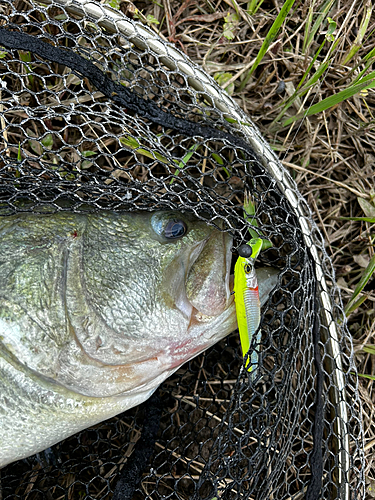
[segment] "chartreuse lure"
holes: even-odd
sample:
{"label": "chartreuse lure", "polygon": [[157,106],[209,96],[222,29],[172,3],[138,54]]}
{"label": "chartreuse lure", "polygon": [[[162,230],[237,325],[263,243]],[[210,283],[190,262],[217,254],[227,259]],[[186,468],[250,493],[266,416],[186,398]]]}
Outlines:
{"label": "chartreuse lure", "polygon": [[[262,239],[258,238],[254,238],[247,244],[241,245],[238,250],[239,256],[235,265],[234,276],[234,295],[237,319],[243,356],[247,354],[250,348],[251,339],[259,327],[261,314],[258,284],[254,263],[262,248]],[[247,370],[254,376],[258,359],[258,353],[254,350],[247,361],[246,366]],[[258,345],[261,340],[261,332],[259,329],[256,339]]]}

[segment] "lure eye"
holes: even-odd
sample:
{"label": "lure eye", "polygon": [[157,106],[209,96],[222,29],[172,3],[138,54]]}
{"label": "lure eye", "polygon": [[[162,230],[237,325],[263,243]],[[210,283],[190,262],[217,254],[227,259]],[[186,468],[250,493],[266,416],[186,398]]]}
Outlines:
{"label": "lure eye", "polygon": [[173,219],[168,222],[164,228],[164,237],[168,239],[175,239],[180,238],[186,234],[187,230],[187,226],[185,222],[181,220],[175,219]]}
{"label": "lure eye", "polygon": [[184,221],[175,216],[168,215],[165,213],[160,212],[154,214],[151,219],[151,224],[156,234],[163,238],[163,240],[175,240],[181,238],[186,234],[188,230],[187,225]]}
{"label": "lure eye", "polygon": [[252,266],[249,264],[245,264],[244,269],[244,270],[246,274],[250,274],[252,270]]}

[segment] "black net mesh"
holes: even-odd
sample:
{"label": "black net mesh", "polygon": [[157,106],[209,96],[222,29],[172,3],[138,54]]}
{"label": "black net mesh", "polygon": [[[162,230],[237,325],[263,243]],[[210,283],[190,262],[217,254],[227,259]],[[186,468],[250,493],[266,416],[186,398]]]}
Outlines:
{"label": "black net mesh", "polygon": [[[160,386],[162,417],[151,461],[133,498],[212,499],[361,499],[364,491],[362,429],[350,338],[342,321],[343,311],[331,263],[325,252],[323,240],[295,186],[247,116],[208,76],[184,55],[147,28],[128,19],[116,11],[91,1],[0,1],[0,122],[2,131],[0,149],[0,214],[6,218],[21,212],[34,213],[112,211],[150,211],[169,209],[189,212],[233,235],[235,249],[248,238],[248,224],[243,217],[244,192],[249,191],[257,209],[257,225],[273,246],[260,254],[260,263],[279,270],[278,284],[262,309],[262,333],[259,368],[253,380],[244,369],[237,331],[183,366]],[[42,453],[1,468],[1,499],[111,499],[120,472],[131,456],[143,432],[146,403],[65,440]]]}

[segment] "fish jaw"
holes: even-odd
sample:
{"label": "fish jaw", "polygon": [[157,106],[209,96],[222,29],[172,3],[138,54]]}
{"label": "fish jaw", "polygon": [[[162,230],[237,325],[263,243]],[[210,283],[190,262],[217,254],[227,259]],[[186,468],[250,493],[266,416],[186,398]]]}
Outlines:
{"label": "fish jaw", "polygon": [[228,306],[230,299],[230,291],[229,287],[231,260],[232,258],[231,249],[233,241],[229,234],[216,230],[211,235],[202,249],[200,254],[187,274],[185,286],[186,290],[186,298],[195,309],[201,314],[208,316],[219,316]]}
{"label": "fish jaw", "polygon": [[189,327],[189,335],[188,339],[182,339],[182,341],[171,345],[169,352],[162,354],[165,359],[168,355],[168,360],[170,367],[176,369],[186,362],[203,352],[234,331],[237,327],[237,321],[234,301],[231,299],[226,309],[218,316],[214,317],[206,316],[195,310],[193,313]]}
{"label": "fish jaw", "polygon": [[[231,293],[233,289],[233,275],[230,275],[231,251],[232,239],[226,239],[225,267],[226,271],[225,276],[226,294],[227,300],[225,304],[225,308],[218,316],[212,316],[206,315],[193,307],[190,319],[187,338],[179,342],[173,343],[168,350],[163,352],[162,356],[166,365],[169,363],[171,368],[177,368],[187,361],[193,358],[213,345],[231,333],[238,328],[234,297]],[[269,267],[257,268],[257,273],[259,280],[259,297],[261,308],[265,305],[272,291],[276,286],[278,282],[279,270]],[[193,277],[193,272],[188,275]]]}
{"label": "fish jaw", "polygon": [[[86,379],[96,380],[100,379],[100,372],[104,375],[103,380],[109,381],[106,388],[103,383],[102,396],[130,394],[141,389],[154,388],[157,380],[164,380],[183,364],[224,338],[237,328],[234,302],[230,290],[230,273],[232,238],[226,233],[214,229],[204,240],[193,246],[186,252],[173,261],[166,273],[167,279],[172,276],[167,288],[169,296],[176,296],[173,314],[173,322],[179,325],[179,335],[168,334],[163,337],[155,331],[155,335],[150,331],[146,337],[151,340],[139,350],[130,363],[109,364],[103,363],[97,358],[90,359],[84,349],[77,349],[77,341],[67,349],[69,355],[62,362],[63,370],[67,368],[70,373],[79,374],[79,367],[86,366],[91,375],[84,374]],[[193,304],[188,300],[186,285],[196,280],[200,271],[205,275],[194,290]],[[85,381],[81,384],[76,374],[76,384],[73,386],[69,376],[69,386],[85,395],[91,394],[82,391]],[[209,295],[210,287],[216,293],[213,298]],[[204,304],[203,312],[194,306]],[[70,356],[75,348],[76,356]],[[60,380],[63,376],[63,371],[60,371]],[[63,354],[59,357],[62,361]]]}

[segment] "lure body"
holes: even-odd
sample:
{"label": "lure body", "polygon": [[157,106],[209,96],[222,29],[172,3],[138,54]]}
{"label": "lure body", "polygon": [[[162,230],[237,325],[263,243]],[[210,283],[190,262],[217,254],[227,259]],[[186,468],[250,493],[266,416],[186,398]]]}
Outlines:
{"label": "lure body", "polygon": [[[253,336],[257,331],[259,327],[261,314],[260,309],[260,304],[258,284],[256,273],[252,258],[247,258],[239,256],[237,260],[234,273],[234,296],[236,307],[236,312],[242,350],[243,356],[247,354],[250,348],[251,340]],[[249,372],[254,372],[258,363],[258,354],[254,349],[246,365]],[[261,331],[259,329],[256,340],[259,345],[261,338]]]}

